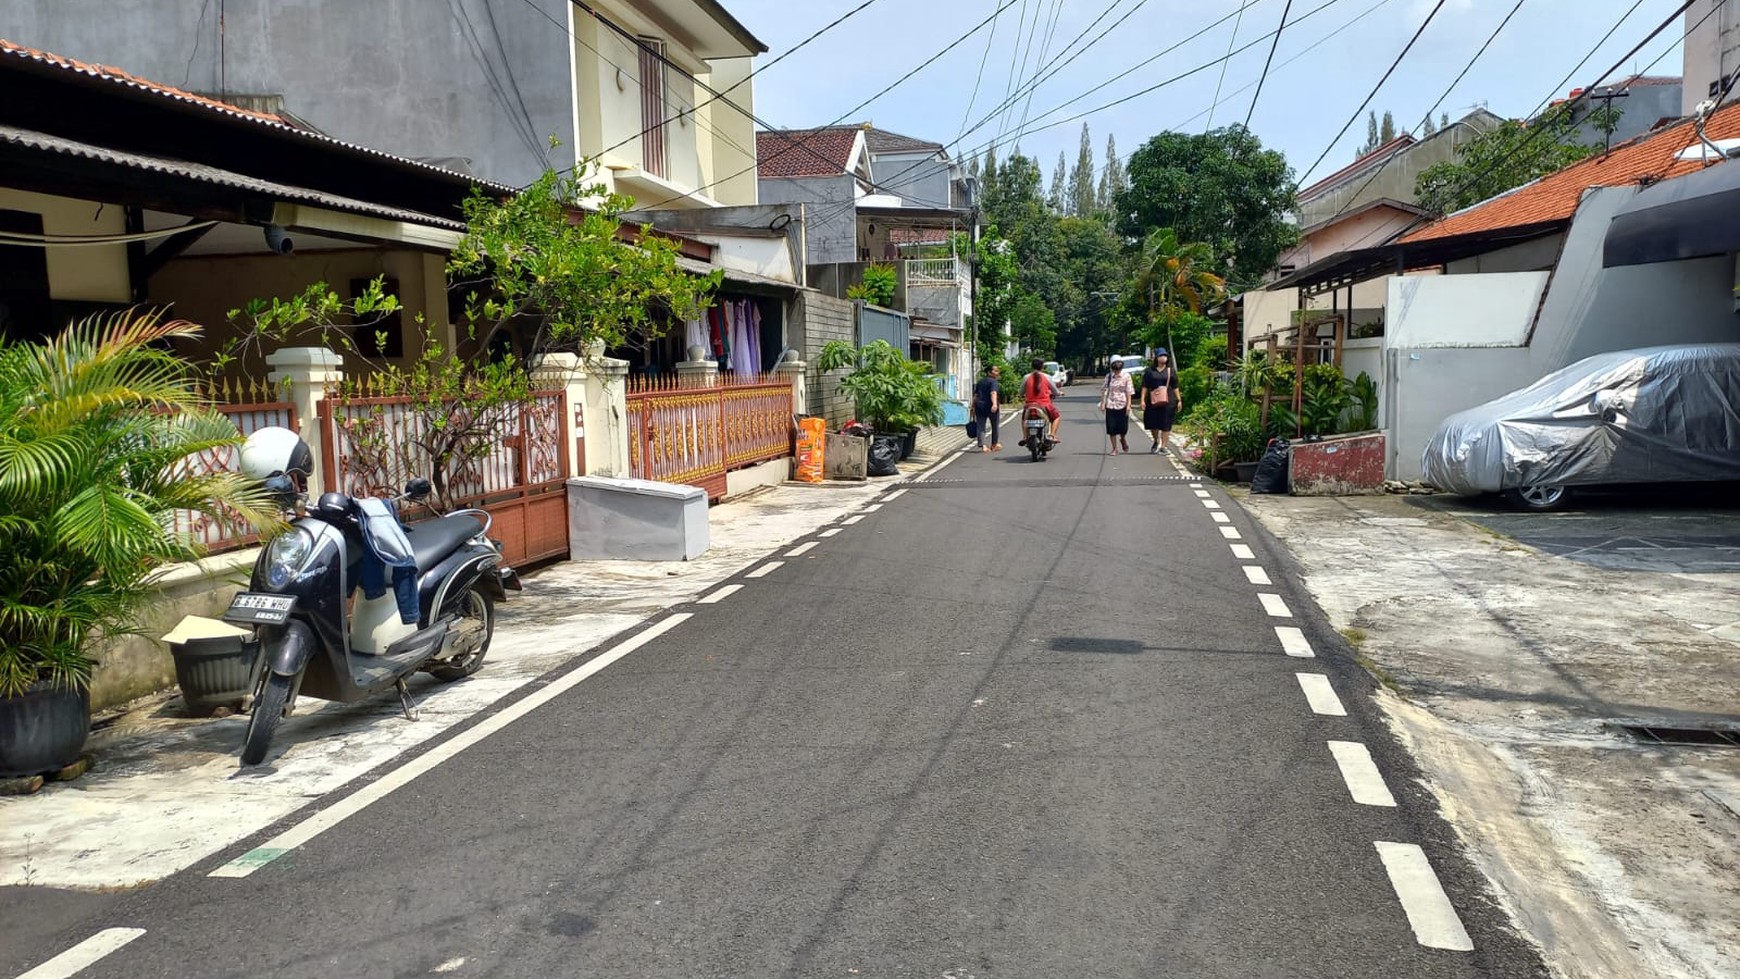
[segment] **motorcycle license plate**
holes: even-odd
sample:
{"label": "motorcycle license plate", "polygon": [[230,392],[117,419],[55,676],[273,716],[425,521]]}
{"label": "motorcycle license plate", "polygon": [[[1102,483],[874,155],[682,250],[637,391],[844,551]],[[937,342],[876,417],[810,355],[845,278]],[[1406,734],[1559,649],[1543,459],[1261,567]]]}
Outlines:
{"label": "motorcycle license plate", "polygon": [[285,623],[296,604],[296,596],[243,592],[235,596],[229,609],[222,617],[224,621],[240,624],[261,624],[276,625]]}

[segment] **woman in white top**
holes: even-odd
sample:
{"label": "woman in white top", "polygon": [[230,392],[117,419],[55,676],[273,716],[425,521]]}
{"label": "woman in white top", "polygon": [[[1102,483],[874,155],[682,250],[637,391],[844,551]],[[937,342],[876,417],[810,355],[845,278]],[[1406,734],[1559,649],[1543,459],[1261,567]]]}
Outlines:
{"label": "woman in white top", "polygon": [[1128,453],[1127,435],[1129,424],[1129,409],[1134,392],[1132,380],[1124,370],[1122,361],[1113,359],[1110,365],[1110,371],[1103,384],[1099,407],[1105,414],[1106,431],[1110,445],[1110,455],[1117,455],[1121,451]]}

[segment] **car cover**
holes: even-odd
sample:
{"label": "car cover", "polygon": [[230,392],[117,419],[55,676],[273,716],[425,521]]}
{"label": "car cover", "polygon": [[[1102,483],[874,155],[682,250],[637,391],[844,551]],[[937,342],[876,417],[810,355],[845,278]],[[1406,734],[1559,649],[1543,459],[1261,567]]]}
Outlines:
{"label": "car cover", "polygon": [[1423,450],[1422,469],[1425,480],[1438,488],[1466,495],[1537,486],[1740,479],[1740,343],[1652,347],[1598,354],[1548,375],[1528,387],[1449,417],[1440,425]]}

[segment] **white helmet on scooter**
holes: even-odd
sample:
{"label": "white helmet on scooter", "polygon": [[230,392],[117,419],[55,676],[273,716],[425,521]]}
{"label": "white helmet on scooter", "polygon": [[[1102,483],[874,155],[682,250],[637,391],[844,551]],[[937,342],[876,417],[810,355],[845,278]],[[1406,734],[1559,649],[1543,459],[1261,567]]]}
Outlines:
{"label": "white helmet on scooter", "polygon": [[242,474],[261,481],[280,475],[288,475],[300,486],[305,486],[312,469],[312,455],[309,446],[293,431],[280,427],[265,427],[248,436],[241,447],[239,455],[239,468]]}

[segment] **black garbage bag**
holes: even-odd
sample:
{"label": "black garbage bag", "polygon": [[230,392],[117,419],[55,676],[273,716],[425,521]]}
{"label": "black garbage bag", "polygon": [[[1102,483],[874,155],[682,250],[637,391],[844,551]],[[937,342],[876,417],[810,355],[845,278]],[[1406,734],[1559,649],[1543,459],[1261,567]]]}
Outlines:
{"label": "black garbage bag", "polygon": [[886,476],[899,475],[897,464],[901,448],[901,436],[876,435],[872,438],[868,453],[867,476]]}
{"label": "black garbage bag", "polygon": [[1251,483],[1251,492],[1257,494],[1287,494],[1289,490],[1289,440],[1277,438],[1271,440],[1261,457]]}

